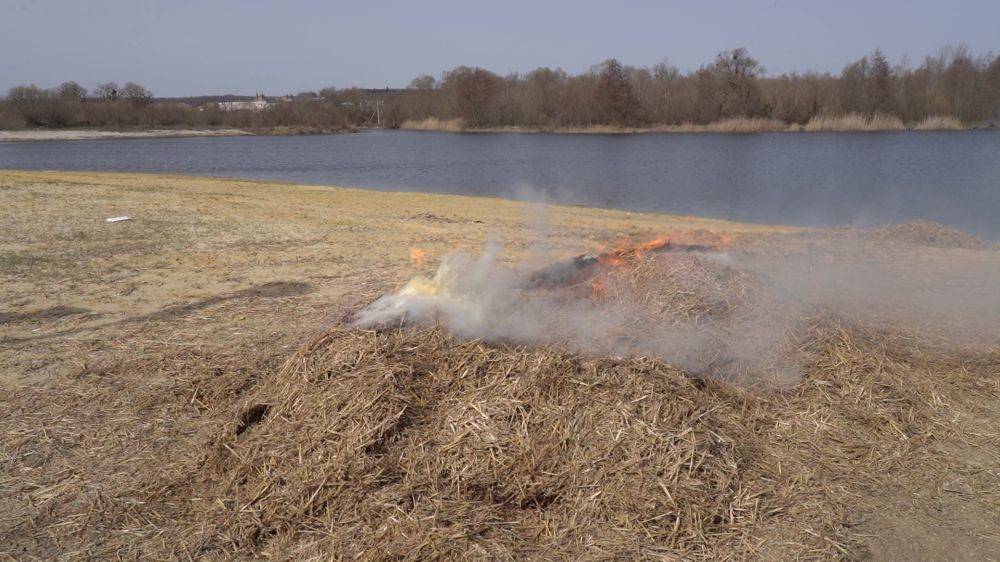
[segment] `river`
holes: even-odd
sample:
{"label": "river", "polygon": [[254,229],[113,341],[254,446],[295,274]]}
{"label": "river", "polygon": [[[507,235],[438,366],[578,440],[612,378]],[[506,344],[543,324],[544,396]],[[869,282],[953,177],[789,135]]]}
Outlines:
{"label": "river", "polygon": [[622,209],[700,215],[744,221],[818,226],[843,225],[868,226],[924,217],[995,240],[1000,239],[1000,131],[849,133],[681,134],[602,135],[578,134],[465,134],[377,130],[345,135],[184,138],[0,143],[0,168],[176,173],[362,187],[383,190],[407,190],[516,198]]}

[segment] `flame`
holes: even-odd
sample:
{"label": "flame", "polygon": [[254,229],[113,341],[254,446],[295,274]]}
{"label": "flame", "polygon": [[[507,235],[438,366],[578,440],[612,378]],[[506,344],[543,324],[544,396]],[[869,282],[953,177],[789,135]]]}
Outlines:
{"label": "flame", "polygon": [[679,231],[680,232],[660,236],[639,244],[631,244],[620,240],[613,248],[598,255],[599,264],[609,267],[620,267],[631,261],[641,260],[647,253],[665,249],[672,245],[679,246],[702,246],[714,251],[722,251],[733,243],[735,237],[730,234],[699,230]]}
{"label": "flame", "polygon": [[433,296],[442,295],[446,296],[450,293],[449,288],[458,272],[446,261],[441,264],[433,277],[427,277],[420,275],[414,276],[401,287],[396,290],[396,295],[402,298],[416,296]]}
{"label": "flame", "polygon": [[422,267],[426,262],[428,257],[428,252],[418,247],[411,247],[409,253],[411,263],[416,267]]}
{"label": "flame", "polygon": [[444,286],[440,279],[436,277],[431,279],[423,277],[414,277],[398,290],[397,294],[402,295],[420,295],[431,296],[444,292]]}
{"label": "flame", "polygon": [[[701,230],[691,230],[662,235],[640,243],[636,243],[620,240],[609,249],[596,254],[587,254],[573,259],[583,261],[573,263],[596,264],[608,269],[625,267],[637,263],[649,253],[663,251],[720,252],[734,242],[734,235]],[[452,285],[461,268],[448,261],[447,255],[432,278],[416,275],[397,290],[396,296],[401,298],[419,296],[437,296],[450,297]],[[576,273],[572,274],[576,279],[569,284],[586,281],[591,298],[598,299],[604,298],[608,291],[607,279],[602,272],[593,270],[586,264]],[[410,260],[416,268],[426,264],[430,253],[418,247],[410,247]]]}

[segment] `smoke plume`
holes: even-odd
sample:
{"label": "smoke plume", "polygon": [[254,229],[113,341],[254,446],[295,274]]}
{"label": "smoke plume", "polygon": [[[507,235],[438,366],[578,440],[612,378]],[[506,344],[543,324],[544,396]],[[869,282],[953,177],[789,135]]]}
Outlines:
{"label": "smoke plume", "polygon": [[803,359],[798,350],[802,333],[812,321],[833,316],[869,323],[890,323],[937,336],[995,338],[1000,317],[1000,265],[995,251],[960,252],[957,262],[948,251],[921,248],[887,250],[852,239],[834,239],[833,243],[806,246],[806,251],[794,252],[783,246],[724,252],[706,251],[641,255],[615,267],[601,267],[574,281],[539,287],[537,269],[502,264],[499,244],[488,244],[479,257],[456,252],[445,256],[433,278],[416,277],[396,293],[383,296],[360,312],[353,325],[364,329],[399,324],[440,325],[457,337],[518,344],[555,345],[586,354],[628,357],[646,356],[665,360],[693,373],[724,377],[792,381]]}

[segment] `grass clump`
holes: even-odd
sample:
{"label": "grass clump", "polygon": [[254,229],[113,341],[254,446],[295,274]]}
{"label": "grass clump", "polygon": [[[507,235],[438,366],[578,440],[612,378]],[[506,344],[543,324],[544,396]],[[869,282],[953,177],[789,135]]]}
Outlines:
{"label": "grass clump", "polygon": [[905,129],[902,121],[897,117],[878,113],[868,116],[857,113],[851,113],[842,115],[817,115],[810,119],[802,130],[814,132],[826,131],[847,132],[893,131],[901,131]]}
{"label": "grass clump", "polygon": [[422,120],[409,120],[405,121],[400,125],[400,129],[406,130],[427,131],[458,132],[464,132],[466,129],[463,119],[441,119],[434,117],[429,117]]}
{"label": "grass clump", "polygon": [[930,116],[925,118],[913,126],[913,130],[920,131],[955,130],[960,130],[965,128],[959,119],[953,116],[939,116]]}
{"label": "grass clump", "polygon": [[725,119],[708,124],[706,127],[707,132],[720,133],[752,133],[786,131],[787,126],[782,120],[750,117],[737,117],[735,118]]}

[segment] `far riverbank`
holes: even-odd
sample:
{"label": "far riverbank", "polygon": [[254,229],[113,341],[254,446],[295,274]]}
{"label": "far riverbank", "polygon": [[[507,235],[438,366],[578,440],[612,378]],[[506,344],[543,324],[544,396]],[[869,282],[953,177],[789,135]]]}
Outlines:
{"label": "far riverbank", "polygon": [[917,131],[952,131],[995,128],[996,124],[988,122],[971,124],[962,122],[953,116],[930,116],[918,122],[906,123],[894,116],[878,114],[867,116],[859,114],[817,115],[804,124],[786,122],[776,119],[752,117],[740,117],[724,119],[705,124],[688,123],[676,124],[657,124],[638,126],[628,126],[605,124],[596,124],[580,126],[470,126],[461,118],[447,119],[431,118],[404,121],[399,127],[405,130],[462,133],[552,133],[575,134],[634,134],[657,133],[717,133],[736,134],[778,132],[891,132],[912,130]]}
{"label": "far riverbank", "polygon": [[98,129],[36,129],[0,130],[0,142],[26,142],[49,141],[126,139],[169,138],[206,137],[257,136],[315,134],[331,134],[356,132],[356,129],[337,129],[302,127],[274,127],[263,129],[215,128],[183,129],[128,129],[120,130]]}

